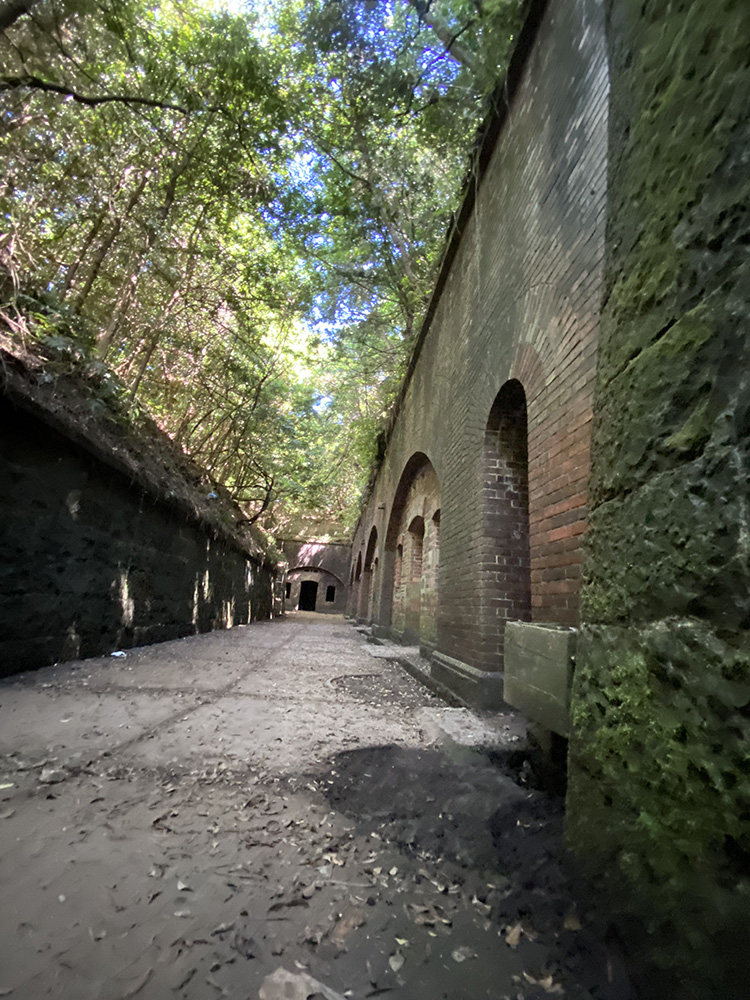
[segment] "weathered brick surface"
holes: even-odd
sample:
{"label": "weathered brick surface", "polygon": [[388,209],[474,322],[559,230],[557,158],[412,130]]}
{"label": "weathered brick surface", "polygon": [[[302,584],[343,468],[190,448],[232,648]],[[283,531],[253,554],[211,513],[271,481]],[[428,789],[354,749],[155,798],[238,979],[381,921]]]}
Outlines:
{"label": "weathered brick surface", "polygon": [[150,495],[126,477],[30,414],[2,400],[0,404],[0,551],[0,676],[66,659],[85,657],[269,617],[272,610],[273,570],[195,522],[187,521],[184,513]]}
{"label": "weathered brick surface", "polygon": [[357,581],[355,597],[354,612],[356,617],[363,620],[373,620],[379,603],[379,581],[377,547],[378,535],[377,528],[373,526],[370,532],[367,545],[362,555],[361,574],[357,573]]}
{"label": "weathered brick surface", "polygon": [[[403,600],[391,594],[398,562],[403,583],[405,553],[397,560],[398,537],[385,537],[402,475],[414,455],[427,456],[437,476],[441,504],[435,640],[439,650],[474,667],[497,671],[501,666],[503,623],[514,616],[561,623],[577,623],[582,535],[586,527],[589,448],[604,237],[608,78],[602,11],[596,0],[550,0],[530,50],[455,255],[444,279],[400,408],[372,496],[356,532],[352,559],[362,558],[372,527],[377,527],[381,593],[376,619],[403,628]],[[522,384],[528,408],[528,502],[528,538],[509,548],[510,528],[498,492],[507,491],[509,470],[492,464],[500,460],[487,438],[491,410],[500,390],[512,378]]]}
{"label": "weathered brick surface", "polygon": [[396,554],[391,577],[384,582],[386,598],[391,607],[391,627],[403,640],[412,642],[419,638],[426,644],[434,644],[437,637],[437,588],[439,557],[439,537],[441,512],[439,484],[434,469],[426,462],[403,478],[390,515],[386,544]]}

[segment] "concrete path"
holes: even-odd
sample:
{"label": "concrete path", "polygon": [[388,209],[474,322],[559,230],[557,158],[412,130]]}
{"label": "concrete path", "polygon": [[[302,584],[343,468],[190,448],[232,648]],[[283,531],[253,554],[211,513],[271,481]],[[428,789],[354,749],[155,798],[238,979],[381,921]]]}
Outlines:
{"label": "concrete path", "polygon": [[[4,904],[0,912],[0,997],[100,1000],[227,997],[243,1000],[385,996],[402,1000],[626,996],[607,968],[608,956],[574,902],[559,865],[561,804],[526,787],[518,718],[482,720],[461,709],[448,709],[387,657],[370,655],[364,638],[340,618],[302,614],[294,620],[267,622],[51,668],[0,682],[0,872]],[[493,743],[489,756],[476,747]]]}

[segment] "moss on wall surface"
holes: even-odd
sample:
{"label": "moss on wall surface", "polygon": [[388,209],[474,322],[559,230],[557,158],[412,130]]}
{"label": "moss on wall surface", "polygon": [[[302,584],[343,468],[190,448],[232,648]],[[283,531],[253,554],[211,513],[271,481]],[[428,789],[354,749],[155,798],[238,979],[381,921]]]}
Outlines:
{"label": "moss on wall surface", "polygon": [[651,964],[643,994],[685,998],[746,997],[750,916],[750,494],[750,123],[746,108],[750,84],[750,7],[745,0],[718,0],[714,3],[608,0],[608,29],[611,81],[608,253],[593,437],[590,528],[584,572],[583,623],[575,678],[568,810],[569,840],[589,875],[603,885],[630,952]]}

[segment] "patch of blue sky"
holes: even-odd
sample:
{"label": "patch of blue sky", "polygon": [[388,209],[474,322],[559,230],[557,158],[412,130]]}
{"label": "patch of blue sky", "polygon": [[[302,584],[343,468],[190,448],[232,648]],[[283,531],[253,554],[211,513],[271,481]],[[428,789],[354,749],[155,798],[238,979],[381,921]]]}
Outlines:
{"label": "patch of blue sky", "polygon": [[318,233],[309,235],[305,242],[310,249],[315,250],[333,249],[335,245],[333,238],[321,233]]}
{"label": "patch of blue sky", "polygon": [[369,308],[355,308],[343,299],[338,298],[333,303],[326,295],[317,295],[314,300],[307,322],[312,332],[324,342],[330,344],[335,343],[341,333],[360,323],[369,313]]}
{"label": "patch of blue sky", "polygon": [[312,408],[317,414],[321,414],[329,409],[333,402],[333,396],[327,395],[321,395],[323,396],[318,396],[312,406]]}
{"label": "patch of blue sky", "polygon": [[308,192],[314,189],[323,191],[324,187],[320,179],[320,156],[315,150],[305,149],[295,153],[288,162],[287,168],[292,182],[301,186]]}

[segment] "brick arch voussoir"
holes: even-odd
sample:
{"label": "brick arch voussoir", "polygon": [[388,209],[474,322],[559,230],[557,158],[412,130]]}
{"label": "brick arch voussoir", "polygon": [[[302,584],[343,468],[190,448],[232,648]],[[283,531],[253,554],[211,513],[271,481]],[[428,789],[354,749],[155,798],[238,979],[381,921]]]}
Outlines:
{"label": "brick arch voussoir", "polygon": [[441,494],[441,481],[434,464],[425,452],[418,451],[412,454],[404,466],[390,506],[385,537],[385,550],[394,551],[397,545],[401,518],[403,514],[411,487],[417,475],[427,468],[432,471],[438,484],[438,493]]}

